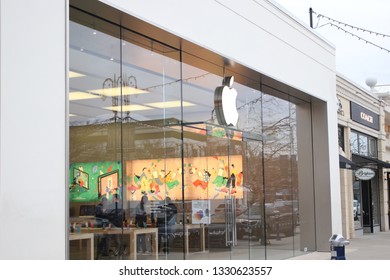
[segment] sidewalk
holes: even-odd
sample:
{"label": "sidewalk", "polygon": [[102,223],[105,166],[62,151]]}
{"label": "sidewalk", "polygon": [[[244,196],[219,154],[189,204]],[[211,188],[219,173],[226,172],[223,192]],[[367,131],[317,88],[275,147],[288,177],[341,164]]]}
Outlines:
{"label": "sidewalk", "polygon": [[[350,245],[346,245],[345,255],[347,260],[390,260],[390,231],[385,232],[381,232],[373,234],[365,234],[364,236],[355,238],[350,240]],[[291,260],[330,260],[330,252],[313,252],[297,257],[291,258]]]}

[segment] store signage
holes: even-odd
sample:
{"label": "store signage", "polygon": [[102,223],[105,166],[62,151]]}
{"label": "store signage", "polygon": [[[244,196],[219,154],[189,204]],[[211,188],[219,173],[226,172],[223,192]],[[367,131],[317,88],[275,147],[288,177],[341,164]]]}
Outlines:
{"label": "store signage", "polygon": [[234,75],[229,77],[225,77],[223,81],[223,86],[216,87],[214,94],[214,103],[217,120],[220,125],[235,126],[237,125],[238,118],[238,114],[236,102],[237,96],[237,92],[232,86],[234,82]]}
{"label": "store signage", "polygon": [[375,176],[375,172],[371,169],[367,168],[361,168],[355,171],[355,173],[356,178],[358,178],[360,180],[370,180]]}
{"label": "store signage", "polygon": [[341,100],[338,96],[337,101],[337,108],[338,106],[337,112],[339,115],[344,116],[344,112]]}
{"label": "store signage", "polygon": [[351,118],[352,120],[371,128],[372,128],[379,131],[379,115],[353,102],[351,102]]}

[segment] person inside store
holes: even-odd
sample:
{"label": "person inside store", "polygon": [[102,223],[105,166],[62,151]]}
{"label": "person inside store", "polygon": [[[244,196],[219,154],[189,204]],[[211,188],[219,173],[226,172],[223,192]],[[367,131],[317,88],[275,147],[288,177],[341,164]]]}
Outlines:
{"label": "person inside store", "polygon": [[[148,198],[147,195],[143,195],[139,203],[136,207],[135,209],[136,213],[135,221],[137,229],[138,228],[146,228],[147,226],[147,211],[146,206],[148,202]],[[145,234],[139,234],[137,238],[137,253],[149,253],[147,250],[146,242],[146,238]]]}
{"label": "person inside store", "polygon": [[176,205],[172,201],[170,197],[166,197],[164,205],[159,206],[157,212],[157,220],[156,225],[158,229],[158,238],[159,236],[158,249],[160,251],[161,246],[164,253],[169,253],[169,241],[172,236],[174,232],[174,226],[176,223],[177,213],[178,213]]}
{"label": "person inside store", "polygon": [[118,194],[114,194],[112,197],[112,200],[109,207],[108,218],[110,222],[112,227],[117,227],[119,228],[123,226],[124,216],[124,212],[121,206],[119,196]]}
{"label": "person inside store", "polygon": [[[95,209],[96,225],[97,227],[101,227],[104,228],[109,227],[108,212],[108,201],[106,197],[104,195]],[[109,236],[105,234],[104,235],[100,237],[100,239],[98,243],[98,255],[107,256],[109,255],[109,241],[108,243]]]}
{"label": "person inside store", "polygon": [[[114,194],[111,201],[110,201],[104,196],[99,204],[97,205],[95,213],[97,220],[99,219],[98,224],[103,228],[118,228],[122,227],[123,223],[124,215],[123,210],[120,204],[119,198],[117,194]],[[100,253],[104,256],[109,256],[109,252],[112,252],[116,257],[119,253],[120,243],[120,236],[117,234],[103,234],[98,246],[98,253]]]}

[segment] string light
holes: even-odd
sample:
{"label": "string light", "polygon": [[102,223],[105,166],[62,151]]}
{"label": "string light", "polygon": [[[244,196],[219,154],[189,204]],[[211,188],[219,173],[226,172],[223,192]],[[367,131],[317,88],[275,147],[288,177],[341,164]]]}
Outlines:
{"label": "string light", "polygon": [[324,18],[328,20],[336,23],[340,25],[345,25],[343,26],[348,27],[354,29],[355,29],[358,31],[366,32],[371,34],[371,35],[373,34],[377,36],[381,36],[385,38],[385,37],[390,38],[390,35],[385,34],[377,32],[363,28],[351,25],[347,23],[342,22],[329,17],[321,14],[318,14],[317,17],[320,18]]}
{"label": "string light", "polygon": [[334,27],[338,28],[338,30],[341,30],[350,35],[353,37],[359,38],[358,39],[363,41],[367,44],[369,44],[374,46],[389,53],[390,53],[390,50],[380,46],[365,39],[355,34],[348,31],[337,25],[330,23],[331,26]]}
{"label": "string light", "polygon": [[[371,35],[381,36],[384,38],[390,38],[390,35],[385,34],[377,32],[363,28],[351,25],[334,19],[324,15],[320,14],[318,14],[313,11],[313,14],[317,14],[318,21],[316,26],[314,29],[320,28],[324,26],[329,25],[332,27],[336,27],[339,30],[343,31],[347,34],[351,35],[351,36],[363,41],[367,44],[369,44],[389,53],[390,53],[390,50],[380,46],[357,35],[341,27],[340,25],[344,25],[344,27],[348,27],[364,33],[365,32],[369,33]],[[327,19],[329,22],[320,26],[318,26],[321,18]]]}

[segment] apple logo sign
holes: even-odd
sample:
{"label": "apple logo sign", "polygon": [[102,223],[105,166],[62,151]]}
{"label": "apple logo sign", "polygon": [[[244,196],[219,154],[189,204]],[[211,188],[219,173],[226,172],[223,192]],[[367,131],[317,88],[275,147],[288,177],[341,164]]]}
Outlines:
{"label": "apple logo sign", "polygon": [[214,103],[217,120],[220,125],[235,126],[237,125],[238,118],[238,114],[236,102],[237,96],[237,92],[232,86],[234,82],[234,76],[224,77],[223,86],[220,86],[215,89],[214,96]]}

